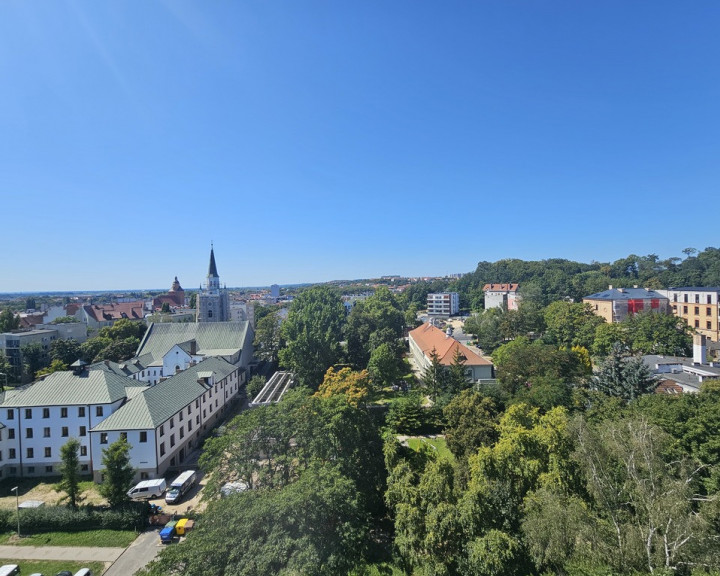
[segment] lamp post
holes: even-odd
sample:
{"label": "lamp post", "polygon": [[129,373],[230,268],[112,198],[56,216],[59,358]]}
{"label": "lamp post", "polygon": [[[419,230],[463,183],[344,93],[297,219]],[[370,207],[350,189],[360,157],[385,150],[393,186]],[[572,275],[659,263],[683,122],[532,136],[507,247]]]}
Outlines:
{"label": "lamp post", "polygon": [[17,520],[17,533],[19,539],[21,537],[20,530],[20,525],[19,504],[19,493],[18,486],[16,486],[11,489],[11,492],[15,492],[16,496],[16,500]]}

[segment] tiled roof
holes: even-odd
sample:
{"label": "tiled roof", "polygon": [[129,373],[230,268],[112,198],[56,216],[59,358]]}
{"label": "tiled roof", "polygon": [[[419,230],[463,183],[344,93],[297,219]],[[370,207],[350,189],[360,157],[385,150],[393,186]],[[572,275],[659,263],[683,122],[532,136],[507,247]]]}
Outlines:
{"label": "tiled roof", "polygon": [[492,283],[490,284],[485,284],[483,287],[483,292],[492,291],[513,292],[518,290],[519,284],[517,283],[500,283],[496,284]]}
{"label": "tiled roof", "polygon": [[92,429],[95,431],[150,429],[156,428],[202,395],[209,388],[197,381],[202,375],[214,374],[216,382],[221,380],[237,369],[237,367],[220,358],[209,358],[153,386],[144,388],[141,393],[136,394],[124,405]]}
{"label": "tiled roof", "polygon": [[70,371],[55,372],[38,381],[19,390],[14,395],[5,397],[2,403],[2,407],[26,407],[68,405],[109,404],[126,397],[126,387],[145,387],[146,383],[137,382],[124,376],[117,375],[109,371],[99,370],[85,371],[79,376]]}
{"label": "tiled roof", "polygon": [[425,355],[429,357],[434,348],[440,359],[441,364],[448,366],[452,364],[455,351],[459,349],[461,354],[465,357],[465,366],[484,365],[493,365],[490,361],[480,356],[453,338],[446,335],[443,331],[428,323],[426,323],[421,326],[409,332],[409,335]]}
{"label": "tiled roof", "polygon": [[610,301],[625,300],[650,299],[662,299],[667,300],[667,298],[658,292],[641,288],[613,288],[586,297],[583,299],[590,300],[606,300]]}
{"label": "tiled roof", "polygon": [[249,324],[246,320],[241,322],[175,323],[151,323],[140,344],[136,355],[149,354],[154,361],[162,360],[163,356],[176,344],[187,342],[194,339],[197,343],[197,353],[207,355],[231,355],[243,349],[248,334]]}

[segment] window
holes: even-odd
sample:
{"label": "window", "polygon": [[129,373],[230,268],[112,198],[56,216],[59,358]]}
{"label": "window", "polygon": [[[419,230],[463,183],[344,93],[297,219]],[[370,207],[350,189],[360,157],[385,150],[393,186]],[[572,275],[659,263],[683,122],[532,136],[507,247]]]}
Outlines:
{"label": "window", "polygon": [[31,428],[27,428],[26,431],[26,438],[33,438],[33,429]]}
{"label": "window", "polygon": [[673,293],[673,301],[676,302],[678,301],[678,296],[676,292],[674,295]]}
{"label": "window", "polygon": [[191,408],[189,405],[187,408],[187,414],[190,415],[191,415]]}
{"label": "window", "polygon": [[699,315],[699,307],[697,306],[695,307],[694,308],[694,313],[695,315]]}
{"label": "window", "polygon": [[100,444],[107,444],[108,442],[108,437],[107,433],[101,433],[100,438]]}
{"label": "window", "polygon": [[141,480],[145,480],[149,479],[149,474],[146,472],[141,472]]}
{"label": "window", "polygon": [[189,420],[188,423],[188,432],[192,431],[192,420]]}
{"label": "window", "polygon": [[50,417],[50,409],[48,408],[43,408],[43,418],[45,419]]}
{"label": "window", "polygon": [[712,312],[711,313],[711,309],[712,308],[708,307],[706,309],[706,316],[710,316]]}
{"label": "window", "polygon": [[83,437],[86,436],[86,427],[84,426],[80,426],[79,429],[79,436]]}
{"label": "window", "polygon": [[89,470],[89,466],[88,464],[85,464],[81,465],[81,471],[84,472],[88,472]]}
{"label": "window", "polygon": [[162,424],[160,427],[160,436],[163,436],[164,434],[164,427]]}
{"label": "window", "polygon": [[170,429],[174,428],[174,420],[171,416],[170,423]]}
{"label": "window", "polygon": [[699,303],[699,294],[695,294],[695,303]]}
{"label": "window", "polygon": [[698,328],[699,326],[699,320],[696,319],[694,323],[695,327]]}
{"label": "window", "polygon": [[87,456],[87,446],[80,446],[80,456]]}
{"label": "window", "polygon": [[196,417],[196,424],[199,425],[200,423],[200,417],[199,413]]}
{"label": "window", "polygon": [[686,304],[688,301],[688,295],[686,294],[684,294],[684,300],[683,300]]}
{"label": "window", "polygon": [[61,434],[62,437],[68,437],[69,435],[69,431],[68,427],[62,427]]}
{"label": "window", "polygon": [[709,331],[712,327],[712,323],[711,321],[707,321],[706,323],[706,327]]}
{"label": "window", "polygon": [[96,416],[100,417],[103,416],[103,407],[101,406],[97,406],[96,409]]}
{"label": "window", "polygon": [[175,439],[174,435],[170,435],[170,445],[172,448],[175,444]]}
{"label": "window", "polygon": [[51,456],[51,451],[52,453],[51,447],[45,447],[44,452],[44,453],[45,458],[50,458]]}
{"label": "window", "polygon": [[120,438],[126,440],[127,440],[127,432],[121,432],[120,434]]}
{"label": "window", "polygon": [[35,470],[35,468],[34,466],[30,466],[27,468],[27,472],[30,474],[34,474]]}
{"label": "window", "polygon": [[78,417],[85,417],[85,407],[79,407],[78,410]]}
{"label": "window", "polygon": [[9,420],[13,420],[14,418],[14,410],[10,409],[8,409],[7,412],[7,419]]}
{"label": "window", "polygon": [[16,451],[14,448],[10,448],[9,451],[9,459],[15,459],[16,457]]}
{"label": "window", "polygon": [[179,413],[179,420],[182,421],[183,419],[183,413],[181,410]]}
{"label": "window", "polygon": [[706,298],[706,302],[707,304],[711,304],[712,302],[712,297],[709,293]]}
{"label": "window", "polygon": [[11,428],[9,429],[8,430],[8,439],[15,439],[15,429]]}
{"label": "window", "polygon": [[180,427],[179,434],[180,439],[183,439],[184,437],[184,429]]}
{"label": "window", "polygon": [[683,313],[686,314],[688,313],[688,308],[687,306],[683,306]]}
{"label": "window", "polygon": [[46,466],[45,468],[45,472],[48,473],[52,473],[53,469],[53,467],[51,466]]}
{"label": "window", "polygon": [[2,461],[2,451],[0,451],[0,461]]}
{"label": "window", "polygon": [[28,419],[32,419],[32,409],[26,408],[25,411],[25,418]]}
{"label": "window", "polygon": [[147,441],[147,432],[145,431],[140,431],[140,437],[139,441],[142,443],[146,443]]}
{"label": "window", "polygon": [[34,458],[34,449],[32,448],[27,448],[27,458],[31,459]]}
{"label": "window", "polygon": [[43,437],[47,438],[51,436],[50,427],[44,427],[43,432]]}
{"label": "window", "polygon": [[61,407],[61,418],[67,418],[68,416],[68,408],[66,407]]}
{"label": "window", "polygon": [[[200,400],[198,399],[196,399],[195,406],[197,408],[199,408]],[[9,416],[10,419],[13,417]],[[8,411],[11,412],[13,411]]]}
{"label": "window", "polygon": [[166,444],[162,443],[160,445],[160,456],[164,456],[165,454],[165,445]]}

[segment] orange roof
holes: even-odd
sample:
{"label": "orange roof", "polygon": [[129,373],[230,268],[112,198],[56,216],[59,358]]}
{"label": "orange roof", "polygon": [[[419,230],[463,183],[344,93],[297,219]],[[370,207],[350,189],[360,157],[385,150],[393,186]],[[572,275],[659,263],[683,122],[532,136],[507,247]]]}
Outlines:
{"label": "orange roof", "polygon": [[133,319],[144,319],[144,301],[136,301],[134,302],[128,302],[97,305],[88,305],[84,306],[85,311],[97,321],[103,321],[116,320],[124,318]]}
{"label": "orange roof", "polygon": [[519,284],[517,283],[501,283],[497,284],[491,283],[493,284],[485,284],[483,287],[483,291],[487,292],[488,291],[506,291],[513,292],[518,290]]}
{"label": "orange roof", "polygon": [[469,366],[478,365],[492,365],[492,363],[474,352],[453,338],[446,335],[443,331],[428,323],[426,323],[421,326],[409,332],[409,335],[425,355],[429,357],[434,349],[440,359],[441,364],[448,366],[452,364],[456,349],[465,357],[465,365]]}

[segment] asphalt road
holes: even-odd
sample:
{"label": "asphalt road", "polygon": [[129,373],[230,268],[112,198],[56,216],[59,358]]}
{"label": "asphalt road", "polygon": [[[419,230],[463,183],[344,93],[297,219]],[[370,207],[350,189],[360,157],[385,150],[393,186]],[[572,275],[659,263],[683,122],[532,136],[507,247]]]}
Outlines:
{"label": "asphalt road", "polygon": [[159,529],[154,530],[149,530],[140,535],[119,557],[106,572],[102,576],[130,576],[134,574],[155,558],[155,557],[162,548],[159,536]]}

